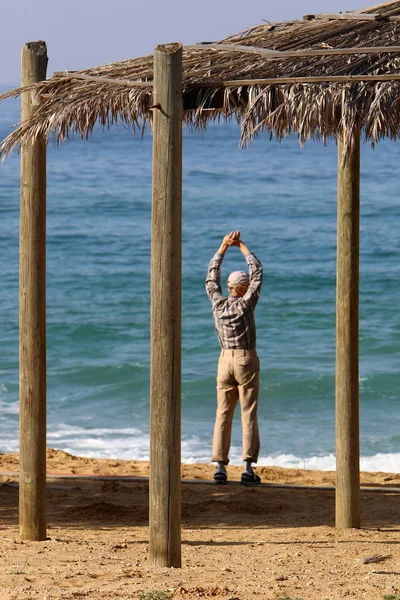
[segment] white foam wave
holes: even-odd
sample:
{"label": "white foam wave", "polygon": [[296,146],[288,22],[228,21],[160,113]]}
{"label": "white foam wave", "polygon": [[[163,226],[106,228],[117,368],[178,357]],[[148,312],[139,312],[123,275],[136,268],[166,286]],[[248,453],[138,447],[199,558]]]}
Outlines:
{"label": "white foam wave", "polygon": [[[276,466],[309,470],[336,471],[335,455],[331,454],[323,456],[299,457],[292,455],[280,454],[275,456],[271,456],[261,457],[258,464]],[[400,471],[400,453],[379,453],[372,456],[362,456],[360,459],[360,470],[367,472],[382,472],[395,473]]]}
{"label": "white foam wave", "polygon": [[377,471],[393,473],[398,473],[400,470],[400,453],[387,454],[379,453],[375,455],[370,457],[362,457],[360,462],[362,471]]}
{"label": "white foam wave", "polygon": [[59,439],[68,436],[81,435],[87,437],[91,437],[92,436],[96,438],[100,436],[105,436],[108,438],[111,436],[121,436],[125,437],[142,435],[142,432],[136,428],[97,428],[89,429],[77,426],[73,427],[61,424],[56,426],[52,426],[48,431],[47,435],[47,439]]}
{"label": "white foam wave", "polygon": [[277,454],[279,455],[264,456],[260,457],[258,464],[264,466],[269,465],[287,468],[294,468],[299,469],[310,470],[335,471],[335,456],[331,454],[323,456],[299,457],[292,454]]}
{"label": "white foam wave", "polygon": [[136,428],[129,427],[120,429],[102,428],[87,429],[82,427],[77,426],[73,427],[64,425],[59,425],[50,429],[47,435],[47,445],[51,447],[55,447],[72,454],[86,457],[101,458],[117,458],[129,460],[149,460],[149,435]]}
{"label": "white foam wave", "polygon": [[[274,466],[286,468],[292,468],[308,470],[335,471],[336,467],[335,455],[332,453],[325,455],[302,457],[291,454],[280,453],[269,455],[261,455],[258,462],[258,466]],[[370,456],[363,456],[360,460],[360,470],[367,472],[377,472],[375,471],[394,473],[399,472],[400,468],[400,453],[377,453],[376,455]],[[211,442],[209,446],[197,438],[193,438],[185,442],[182,442],[182,462],[189,464],[198,463],[209,463],[211,460]],[[232,446],[230,453],[230,458],[231,464],[236,466],[242,465],[241,452],[240,447]]]}
{"label": "white foam wave", "polygon": [[[149,448],[150,444],[149,433],[135,428],[112,429],[100,428],[89,430],[78,426],[74,427],[60,425],[49,429],[47,437],[47,445],[75,455],[96,458],[112,458],[130,460],[149,460]],[[258,462],[258,466],[273,466],[309,470],[336,471],[335,455],[331,454],[303,457],[292,454],[278,453],[269,455],[261,455]],[[211,441],[197,436],[182,440],[182,462],[187,464],[211,462]],[[400,453],[378,453],[372,456],[362,456],[360,462],[360,469],[367,472],[378,471],[382,472],[395,473],[400,471]],[[4,452],[18,452],[18,445],[17,432],[11,432],[4,436],[0,450]],[[232,445],[230,455],[231,465],[241,465],[241,447]]]}
{"label": "white foam wave", "polygon": [[0,401],[0,412],[3,416],[4,414],[13,415],[18,415],[19,413],[19,402],[11,402],[13,403],[4,402]]}
{"label": "white foam wave", "polygon": [[[258,462],[258,466],[273,466],[308,470],[335,471],[336,467],[335,454],[330,454],[319,456],[300,457],[292,454],[281,453],[272,455],[261,455]],[[374,472],[378,471],[382,472],[395,473],[400,471],[400,453],[379,453],[372,456],[363,456],[360,460],[360,470],[367,472]],[[198,444],[182,443],[182,462],[190,464],[197,463],[209,463],[211,459],[210,454],[210,448],[205,447],[204,441],[202,445]],[[239,447],[231,447],[230,458],[231,464],[236,466],[242,465],[241,450]]]}

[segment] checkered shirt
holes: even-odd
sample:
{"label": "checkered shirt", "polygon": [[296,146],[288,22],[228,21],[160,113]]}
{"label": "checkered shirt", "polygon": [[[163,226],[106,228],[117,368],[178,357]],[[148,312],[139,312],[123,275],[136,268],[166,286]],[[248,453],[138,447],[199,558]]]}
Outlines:
{"label": "checkered shirt", "polygon": [[210,261],[206,281],[206,291],[211,302],[217,335],[222,349],[256,349],[256,332],[254,311],[260,295],[263,275],[263,268],[261,263],[254,254],[250,253],[245,257],[249,268],[250,283],[246,294],[242,297],[223,296],[221,291],[220,270],[224,255],[217,252]]}

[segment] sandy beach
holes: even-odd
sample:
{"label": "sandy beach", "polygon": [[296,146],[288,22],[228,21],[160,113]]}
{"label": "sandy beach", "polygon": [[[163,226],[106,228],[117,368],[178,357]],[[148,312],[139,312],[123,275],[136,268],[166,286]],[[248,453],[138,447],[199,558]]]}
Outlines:
{"label": "sandy beach", "polygon": [[[391,594],[400,596],[400,507],[399,500],[400,476],[386,473],[362,473],[362,530],[337,531],[334,526],[334,473],[259,466],[257,471],[268,486],[248,488],[238,485],[218,486],[209,483],[215,467],[211,464],[182,465],[182,569],[156,568],[148,565],[148,480],[148,462],[82,458],[48,449],[48,539],[44,542],[21,542],[18,531],[18,454],[0,455],[0,552],[3,569],[0,578],[0,600],[93,598],[97,600],[138,598],[142,592],[163,591],[171,598],[201,598],[218,597],[229,600],[271,599],[280,598],[320,600],[350,597],[374,600]],[[230,467],[230,480],[240,480],[240,467]]]}

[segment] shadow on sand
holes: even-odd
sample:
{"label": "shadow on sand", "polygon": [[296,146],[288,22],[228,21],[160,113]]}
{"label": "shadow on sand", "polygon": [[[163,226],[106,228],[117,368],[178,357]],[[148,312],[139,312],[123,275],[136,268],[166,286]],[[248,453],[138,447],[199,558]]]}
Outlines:
{"label": "shadow on sand", "polygon": [[[334,526],[335,497],[334,490],[317,488],[269,487],[218,486],[199,483],[195,485],[182,482],[182,526],[187,529],[196,528],[258,528],[267,529],[276,528]],[[47,488],[47,512],[49,525],[83,528],[144,526],[148,525],[148,481],[96,481],[83,479],[69,480],[49,480]],[[400,527],[397,495],[382,489],[378,491],[361,491],[361,507],[362,527],[376,529]],[[15,480],[0,484],[0,526],[16,526],[18,522],[18,484]]]}

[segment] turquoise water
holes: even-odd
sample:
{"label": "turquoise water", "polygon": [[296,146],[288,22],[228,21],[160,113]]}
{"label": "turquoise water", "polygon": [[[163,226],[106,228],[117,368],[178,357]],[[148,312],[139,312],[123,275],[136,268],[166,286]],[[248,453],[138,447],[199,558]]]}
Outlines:
{"label": "turquoise water", "polygon": [[[243,239],[264,263],[264,287],[256,313],[262,384],[259,409],[261,439],[260,463],[326,469],[334,468],[335,261],[336,221],[336,146],[332,141],[327,148],[312,142],[302,150],[294,138],[279,144],[263,135],[246,150],[238,150],[239,129],[235,124],[212,124],[204,136],[184,130],[183,233],[183,339],[182,456],[184,462],[209,462],[215,407],[215,374],[219,350],[204,284],[208,262],[226,231],[241,229]],[[48,152],[48,279],[47,306],[48,364],[48,445],[79,455],[147,459],[149,454],[149,290],[151,191],[151,138],[148,131],[143,140],[121,126],[106,132],[98,131],[87,142],[75,139]],[[400,384],[400,323],[399,310],[400,252],[398,174],[400,144],[384,142],[375,149],[362,147],[361,287],[360,294],[360,392],[362,469],[396,471],[400,466],[399,396]],[[0,166],[0,247],[2,282],[0,289],[0,452],[18,450],[18,230],[19,206],[19,158],[17,153]],[[0,105],[0,135],[2,139],[18,119],[19,102],[8,101]],[[223,277],[244,266],[240,253],[234,248],[225,259]],[[240,425],[238,413],[234,425],[231,462],[240,463]]]}

